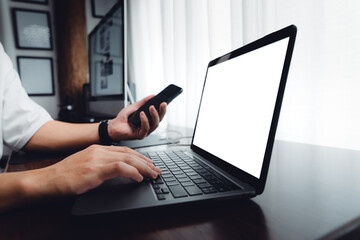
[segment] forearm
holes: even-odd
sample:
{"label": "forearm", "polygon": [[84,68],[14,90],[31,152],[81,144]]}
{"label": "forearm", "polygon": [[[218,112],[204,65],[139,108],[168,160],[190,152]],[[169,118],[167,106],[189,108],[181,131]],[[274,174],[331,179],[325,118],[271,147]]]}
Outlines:
{"label": "forearm", "polygon": [[0,188],[0,212],[2,212],[8,209],[13,208],[18,205],[20,205],[23,201],[24,203],[24,198],[21,196],[24,196],[24,191],[23,186],[21,181],[18,177],[16,173],[3,173],[5,174],[0,174],[0,183],[1,181]]}
{"label": "forearm", "polygon": [[58,182],[64,181],[63,176],[59,176],[56,171],[56,168],[47,167],[47,168],[18,172],[10,173],[6,173],[0,174],[0,213],[9,210],[14,209],[20,206],[31,205],[32,203],[46,200],[51,199],[55,197],[66,196],[63,192],[63,190],[59,187]]}
{"label": "forearm", "polygon": [[[62,151],[83,148],[93,144],[97,144],[100,143],[98,128],[99,128],[99,123],[85,124],[75,124],[62,122],[53,120],[46,123],[38,130],[24,147],[25,150],[48,151]],[[140,114],[141,123],[141,127],[136,129],[132,128],[128,121],[128,117],[135,111],[149,100],[153,96],[149,96],[141,101],[128,106],[120,111],[116,118],[110,120],[107,130],[110,138],[114,141],[140,139],[144,138],[157,128],[158,125],[166,113],[166,103],[161,104],[158,113],[153,105],[150,108],[150,113],[152,122],[150,126],[149,121],[144,113]]]}
{"label": "forearm", "polygon": [[25,150],[40,151],[60,151],[76,149],[82,148],[86,147],[90,145],[99,143],[98,129],[99,123],[83,124],[76,124],[68,123],[57,121],[49,121],[40,128],[29,141],[24,148]]}
{"label": "forearm", "polygon": [[37,198],[41,198],[44,196],[40,194],[39,195],[39,191],[34,191],[30,188],[34,188],[37,184],[40,187],[41,183],[31,185],[31,175],[27,172],[18,172],[14,173],[6,173],[0,174],[0,212],[4,212],[4,211],[18,207],[34,201]]}

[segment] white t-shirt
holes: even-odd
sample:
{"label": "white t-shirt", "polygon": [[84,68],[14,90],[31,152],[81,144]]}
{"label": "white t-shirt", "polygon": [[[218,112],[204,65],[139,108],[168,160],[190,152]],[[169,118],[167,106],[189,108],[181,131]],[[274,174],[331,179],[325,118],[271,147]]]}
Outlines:
{"label": "white t-shirt", "polygon": [[25,90],[22,86],[20,79],[17,73],[14,69],[11,61],[4,51],[3,47],[0,42],[0,120],[0,157],[2,156],[3,150],[3,143],[15,150],[19,150],[25,146],[25,145],[39,128],[48,121],[52,119],[45,109],[41,107],[29,98]]}

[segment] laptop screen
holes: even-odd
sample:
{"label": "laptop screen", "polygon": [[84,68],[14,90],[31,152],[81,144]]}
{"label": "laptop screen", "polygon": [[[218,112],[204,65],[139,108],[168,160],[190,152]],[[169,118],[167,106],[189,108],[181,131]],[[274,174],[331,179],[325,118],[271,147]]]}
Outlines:
{"label": "laptop screen", "polygon": [[283,39],[233,58],[223,61],[208,68],[206,80],[204,87],[197,121],[196,130],[194,133],[193,144],[198,147],[257,178],[260,178],[264,157],[282,72],[289,40],[289,37]]}

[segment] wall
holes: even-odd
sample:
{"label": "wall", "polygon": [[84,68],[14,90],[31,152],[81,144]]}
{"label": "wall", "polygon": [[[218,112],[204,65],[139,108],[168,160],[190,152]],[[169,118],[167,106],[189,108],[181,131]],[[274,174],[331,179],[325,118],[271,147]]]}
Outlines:
{"label": "wall", "polygon": [[[8,0],[0,0],[0,40],[13,63],[15,69],[17,69],[16,58],[18,55],[27,56],[53,57],[54,72],[55,96],[31,96],[32,99],[47,110],[53,118],[57,119],[60,108],[58,75],[57,68],[57,63],[55,27],[53,4],[54,0],[50,0],[48,5],[25,3]],[[41,10],[50,12],[51,20],[53,51],[40,51],[16,49],[11,16],[11,8],[20,8]],[[86,11],[87,33],[88,34],[92,31],[95,26],[100,22],[101,18],[96,18],[92,16],[91,5],[91,0],[86,0]]]}
{"label": "wall", "polygon": [[[53,8],[54,0],[47,0],[50,2],[46,5],[29,3],[19,2],[8,0],[0,0],[0,40],[6,51],[13,63],[16,70],[17,70],[16,56],[24,56],[49,57],[53,58],[55,96],[31,96],[32,99],[47,110],[54,119],[57,119],[60,108],[59,86],[58,75],[58,57],[56,51],[57,47],[56,40],[55,21]],[[45,50],[30,50],[16,49],[11,16],[11,8],[19,8],[46,11],[50,13],[51,30],[53,50],[51,51]],[[86,0],[86,13],[87,35],[91,32],[96,25],[100,22],[101,18],[96,18],[92,16],[91,0]],[[9,153],[9,149],[4,149],[4,155]]]}
{"label": "wall", "polygon": [[[11,59],[14,65],[14,68],[17,69],[16,57],[20,55],[23,56],[50,57],[53,59],[55,96],[31,96],[31,100],[32,99],[47,110],[53,118],[57,118],[59,110],[58,78],[57,69],[57,55],[55,50],[56,48],[54,21],[53,4],[53,0],[49,0],[48,5],[26,3],[7,0],[0,0],[0,40],[3,45],[5,50]],[[50,12],[50,16],[52,35],[52,42],[54,50],[50,51],[38,50],[30,50],[16,49],[11,16],[11,8],[19,8],[41,10]]]}

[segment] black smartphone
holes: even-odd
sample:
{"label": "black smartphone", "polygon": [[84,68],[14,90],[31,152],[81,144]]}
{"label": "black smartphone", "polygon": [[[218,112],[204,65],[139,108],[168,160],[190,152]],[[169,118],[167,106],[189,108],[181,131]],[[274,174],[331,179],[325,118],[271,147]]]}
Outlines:
{"label": "black smartphone", "polygon": [[152,104],[156,109],[158,112],[159,110],[160,105],[162,102],[166,102],[168,104],[182,92],[183,90],[182,88],[177,86],[173,84],[171,84],[168,86],[158,94],[144,104],[139,109],[129,116],[128,120],[132,125],[135,128],[139,128],[141,125],[140,115],[139,115],[141,111],[144,111],[151,124],[151,116],[149,112],[149,108]]}

